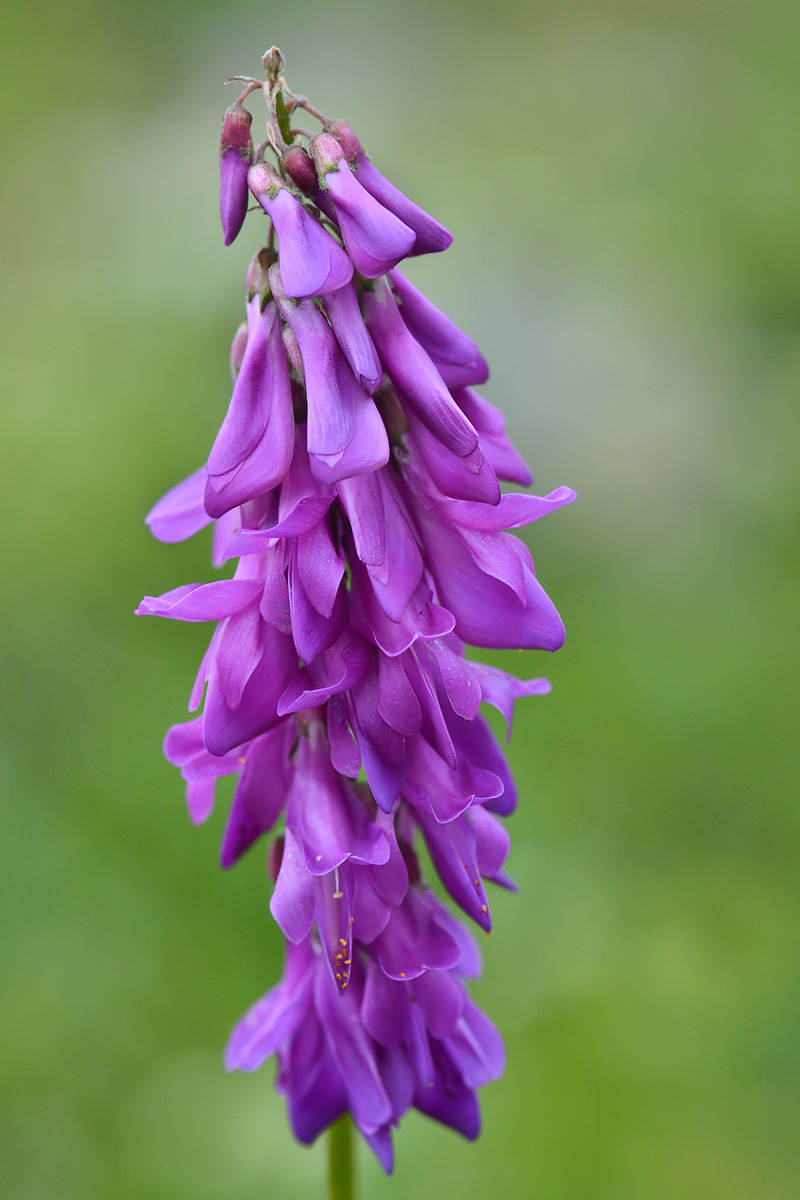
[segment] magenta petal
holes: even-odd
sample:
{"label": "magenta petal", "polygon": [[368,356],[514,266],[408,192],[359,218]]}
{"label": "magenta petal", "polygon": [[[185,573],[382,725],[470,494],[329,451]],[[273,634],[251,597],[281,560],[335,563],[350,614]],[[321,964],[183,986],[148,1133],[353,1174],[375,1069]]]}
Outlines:
{"label": "magenta petal", "polygon": [[369,944],[382,932],[388,922],[392,909],[377,893],[369,869],[354,871],[353,919],[354,931],[361,944]]}
{"label": "magenta petal", "polygon": [[314,956],[308,943],[295,947],[290,944],[287,948],[285,975],[281,983],[253,1005],[234,1028],[225,1051],[225,1063],[227,1070],[255,1070],[292,1035],[306,1015],[312,1001],[312,977]]}
{"label": "magenta petal", "polygon": [[311,459],[311,469],[315,478],[322,484],[330,485],[348,477],[364,475],[378,470],[389,461],[389,445],[386,429],[372,398],[362,393],[356,408],[356,427],[351,441],[342,453],[332,456],[314,455]]}
{"label": "magenta petal", "polygon": [[311,663],[324,651],[330,648],[341,636],[345,623],[346,605],[343,593],[339,593],[329,616],[324,616],[310,601],[297,568],[297,543],[291,549],[289,572],[289,604],[292,634],[299,657],[306,663]]}
{"label": "magenta petal", "polygon": [[257,599],[262,589],[262,583],[257,580],[232,579],[214,581],[210,583],[182,585],[158,597],[145,597],[136,611],[136,615],[154,615],[192,622],[222,619],[240,612]]}
{"label": "magenta petal", "polygon": [[368,278],[377,278],[393,267],[408,254],[415,242],[415,234],[402,220],[376,200],[354,177],[347,163],[342,158],[337,168],[324,175],[323,183],[333,204],[347,252],[358,271]]}
{"label": "magenta petal", "polygon": [[322,616],[330,617],[335,603],[345,566],[336,551],[326,524],[321,521],[297,539],[296,565],[298,574],[309,601]]}
{"label": "magenta petal", "polygon": [[496,532],[526,525],[575,500],[577,494],[569,487],[560,487],[543,497],[518,493],[509,493],[502,496],[498,504],[492,507],[461,500],[451,500],[447,502],[445,511],[452,522],[478,531]]}
{"label": "magenta petal", "polygon": [[437,489],[447,498],[473,503],[477,506],[493,507],[501,501],[501,495],[498,480],[480,444],[469,455],[459,456],[450,451],[413,413],[408,412],[408,421],[415,448]]}
{"label": "magenta petal", "polygon": [[373,652],[364,640],[346,629],[337,643],[322,653],[311,663],[297,672],[285,688],[278,706],[281,715],[320,705],[332,696],[351,689],[361,678],[369,665]]}
{"label": "magenta petal", "polygon": [[471,664],[479,682],[482,700],[493,705],[505,718],[507,729],[507,742],[510,738],[514,711],[514,701],[518,698],[524,696],[548,694],[551,690],[551,683],[544,678],[522,681],[494,667],[478,662]]}
{"label": "magenta petal", "polygon": [[385,368],[409,405],[427,428],[448,448],[458,455],[467,455],[478,446],[478,434],[451,396],[429,356],[409,332],[400,315],[388,284],[382,279],[363,299],[365,318]]}
{"label": "magenta petal", "polygon": [[502,1040],[496,1028],[480,1009],[468,999],[463,1015],[454,1031],[445,1041],[447,1052],[466,1086],[472,1088],[483,1086],[500,1077],[505,1067],[505,1052]]}
{"label": "magenta petal", "polygon": [[440,1039],[449,1035],[464,1012],[466,997],[466,990],[451,971],[428,971],[415,982],[415,995],[424,1015],[427,1028],[432,1036]]}
{"label": "magenta petal", "polygon": [[334,695],[327,701],[327,732],[331,750],[331,761],[334,769],[341,774],[353,779],[357,778],[361,764],[360,753],[349,726],[344,702],[340,696]]}
{"label": "magenta petal", "polygon": [[351,992],[341,995],[327,974],[317,970],[314,982],[314,1002],[324,1029],[328,1046],[344,1083],[349,1099],[352,1115],[359,1128],[373,1132],[391,1121],[391,1106],[379,1074],[372,1044],[361,1022],[357,995]]}
{"label": "magenta petal", "polygon": [[432,860],[439,876],[451,897],[463,910],[485,930],[491,930],[491,919],[486,895],[476,859],[476,840],[474,830],[466,816],[459,817],[442,826],[430,815],[420,810],[418,816]]}
{"label": "magenta petal", "polygon": [[449,247],[452,242],[452,236],[446,228],[409,199],[374,167],[366,155],[361,153],[356,162],[356,178],[363,187],[386,208],[392,212],[415,233],[415,240],[409,256],[442,251]]}
{"label": "magenta petal", "polygon": [[308,936],[313,921],[315,905],[314,879],[307,869],[302,847],[291,829],[287,828],[281,865],[269,907],[272,914],[287,939],[294,944],[299,944]]}
{"label": "magenta petal", "polygon": [[405,898],[409,885],[409,876],[403,855],[399,847],[392,814],[379,810],[375,817],[375,823],[385,834],[390,847],[389,857],[385,863],[376,868],[368,867],[358,874],[368,875],[376,892],[388,904],[394,907],[398,906]]}
{"label": "magenta petal", "polygon": [[464,333],[439,309],[407,280],[396,268],[389,274],[393,290],[398,300],[401,316],[410,333],[429,355],[449,387],[483,383],[488,378],[489,369],[475,342]]}
{"label": "magenta petal", "polygon": [[[514,811],[517,801],[517,794],[514,781],[505,758],[486,720],[480,715],[473,721],[465,721],[455,715],[450,717],[448,724],[459,759],[470,764],[470,769],[476,772],[484,772],[477,778],[493,778],[498,786],[492,789],[493,794],[479,797],[481,805],[490,811],[502,816],[508,816]],[[434,815],[442,819],[434,808]]]}
{"label": "magenta petal", "polygon": [[291,770],[288,756],[294,736],[292,722],[286,722],[252,744],[251,748],[239,760],[242,770],[234,794],[221,849],[221,865],[226,869],[232,866],[256,839],[273,828],[284,808],[291,778]]}
{"label": "magenta petal", "polygon": [[307,1021],[301,1024],[291,1043],[276,1084],[277,1090],[285,1093],[290,1120],[294,1134],[301,1143],[312,1144],[320,1133],[348,1109],[348,1099],[340,1073],[328,1048],[319,1018],[313,1012]]}
{"label": "magenta petal", "polygon": [[392,549],[382,564],[380,573],[373,568],[369,568],[370,580],[377,600],[390,621],[400,623],[423,575],[424,565],[416,540],[411,530],[409,522],[401,510],[393,491],[386,479],[386,473],[382,473],[377,477],[383,494],[383,511],[386,545]]}
{"label": "magenta petal", "polygon": [[373,394],[380,386],[383,373],[381,364],[371,338],[362,318],[354,285],[350,283],[324,297],[325,309],[339,344],[354,374],[367,393]]}
{"label": "magenta petal", "polygon": [[[386,1174],[390,1175],[393,1171],[394,1159],[394,1153],[391,1130],[388,1124],[379,1128],[373,1132],[363,1133],[366,1141]],[[394,1117],[394,1105],[392,1111]]]}
{"label": "magenta petal", "polygon": [[434,1042],[432,1046],[436,1067],[436,1075],[431,1083],[418,1084],[415,1092],[414,1106],[431,1118],[451,1127],[469,1140],[474,1140],[479,1134],[481,1125],[480,1110],[474,1091],[464,1085],[452,1064],[442,1043]]}
{"label": "magenta petal", "polygon": [[414,736],[419,730],[422,719],[421,707],[415,691],[408,679],[403,666],[403,656],[391,657],[381,654],[378,659],[378,689],[377,712],[390,727],[403,736]]}
{"label": "magenta petal", "polygon": [[453,397],[479,432],[484,451],[499,478],[528,487],[534,480],[527,464],[505,434],[505,419],[500,411],[478,394],[467,388],[453,389]]}
{"label": "magenta petal", "polygon": [[383,832],[370,822],[366,810],[331,765],[327,740],[319,723],[314,722],[308,738],[302,738],[296,756],[296,770],[287,803],[287,826],[295,832],[302,842],[308,870],[315,876],[327,875],[349,858],[356,862],[377,864],[386,862],[389,856],[389,845]]}
{"label": "magenta petal", "polygon": [[477,864],[481,874],[491,879],[500,871],[508,856],[510,845],[510,838],[504,826],[482,806],[476,805],[470,810],[469,817],[475,831]]}
{"label": "magenta petal", "polygon": [[249,164],[236,148],[230,148],[220,158],[220,213],[226,247],[231,244],[238,234],[243,224],[247,212],[248,196],[247,179]]}
{"label": "magenta petal", "polygon": [[[265,322],[266,314],[262,317],[260,296],[256,295],[249,302],[247,308],[248,338],[242,364],[235,383],[229,407],[208,459],[208,474],[213,475],[223,474],[240,465],[262,437],[268,421],[272,399],[268,361],[267,332]],[[271,320],[275,317],[275,304],[271,304]]]}
{"label": "magenta petal", "polygon": [[261,638],[262,621],[258,609],[253,605],[234,616],[227,618],[220,628],[216,651],[215,664],[219,682],[226,704],[233,710],[239,706],[245,686],[259,663],[264,648]]}
{"label": "magenta petal", "polygon": [[429,652],[434,658],[439,669],[446,696],[454,712],[466,720],[473,720],[478,713],[482,697],[481,687],[472,664],[446,646],[442,641],[429,643]]}
{"label": "magenta petal", "polygon": [[459,958],[458,947],[449,934],[438,922],[433,900],[430,894],[421,895],[411,889],[402,905],[394,911],[389,923],[375,943],[379,964],[384,973],[392,979],[414,979],[427,969],[448,968],[455,966]]}
{"label": "magenta petal", "polygon": [[205,822],[213,811],[215,800],[216,778],[204,778],[188,781],[186,789],[186,799],[188,812],[194,825],[199,825]]}
{"label": "magenta petal", "polygon": [[248,174],[248,186],[272,220],[278,235],[280,269],[286,296],[301,299],[322,295],[344,286],[352,278],[353,266],[345,253],[338,244],[278,179],[277,187],[268,177],[269,169],[263,164],[256,164]]}
{"label": "magenta petal", "polygon": [[262,389],[270,395],[268,414],[263,434],[239,465],[219,475],[209,475],[205,495],[205,507],[216,518],[230,509],[265,494],[282,482],[290,467],[294,446],[294,417],[288,368],[280,332],[280,323],[273,305],[265,312],[267,351],[263,364]]}
{"label": "magenta petal", "polygon": [[403,1038],[405,1019],[405,1009],[397,983],[389,978],[375,961],[370,961],[368,965],[362,1004],[361,1015],[365,1028],[376,1041],[385,1046],[399,1045]]}
{"label": "magenta petal", "polygon": [[309,454],[328,456],[342,453],[352,440],[355,430],[357,401],[364,393],[340,349],[333,332],[318,307],[310,299],[296,303],[281,296],[281,277],[274,266],[270,271],[270,281],[284,316],[297,339],[302,354],[308,407],[307,440]]}
{"label": "magenta petal", "polygon": [[521,603],[510,587],[480,570],[459,536],[426,510],[419,508],[420,527],[441,602],[455,617],[457,635],[472,645],[499,648],[532,648],[556,650],[564,643],[564,628],[555,607],[530,571],[524,571],[525,602]]}
{"label": "magenta petal", "polygon": [[369,566],[385,563],[387,551],[383,496],[378,477],[374,474],[339,481],[336,490],[349,520],[357,555],[362,562]]}
{"label": "magenta petal", "polygon": [[434,602],[430,588],[423,582],[416,588],[399,622],[393,622],[385,613],[375,594],[375,590],[365,569],[359,564],[353,564],[350,600],[352,626],[391,657],[401,654],[416,641],[442,637],[454,629],[454,618],[447,610]]}
{"label": "magenta petal", "polygon": [[291,639],[265,624],[262,633],[264,644],[263,655],[244,688],[238,707],[234,710],[226,703],[216,670],[212,669],[209,680],[204,713],[204,740],[211,754],[223,755],[235,747],[272,728],[278,721],[277,703],[296,664],[296,653]]}
{"label": "magenta petal", "polygon": [[203,501],[206,478],[206,468],[202,467],[163,496],[146,516],[145,521],[157,539],[166,543],[173,543],[183,541],[211,523],[212,518],[206,513]]}

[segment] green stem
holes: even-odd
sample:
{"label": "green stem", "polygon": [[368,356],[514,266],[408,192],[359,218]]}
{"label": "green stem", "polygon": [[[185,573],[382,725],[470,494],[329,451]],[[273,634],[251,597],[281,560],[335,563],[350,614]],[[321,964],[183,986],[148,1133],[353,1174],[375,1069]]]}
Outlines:
{"label": "green stem", "polygon": [[294,140],[291,131],[289,114],[284,100],[282,91],[278,91],[276,99],[276,114],[281,135],[287,144],[291,144]]}
{"label": "green stem", "polygon": [[345,1114],[331,1126],[328,1135],[328,1172],[329,1200],[355,1200],[355,1161],[353,1127],[349,1112]]}

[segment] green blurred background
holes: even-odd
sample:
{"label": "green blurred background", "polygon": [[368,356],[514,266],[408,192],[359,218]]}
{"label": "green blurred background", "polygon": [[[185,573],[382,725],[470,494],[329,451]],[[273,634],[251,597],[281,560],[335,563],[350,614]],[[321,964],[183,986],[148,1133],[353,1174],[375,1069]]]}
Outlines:
{"label": "green blurred background", "polygon": [[268,1067],[253,1076],[225,1076],[220,1057],[230,1026],[279,975],[281,945],[268,915],[261,846],[228,875],[215,863],[225,803],[199,832],[187,820],[179,775],[160,758],[162,732],[181,715],[208,629],[132,618],[139,596],[210,576],[207,538],[172,548],[151,541],[141,519],[158,496],[203,461],[228,400],[228,341],[243,313],[243,272],[261,231],[258,221],[226,252],[217,224],[217,142],[226,75],[254,72],[271,41],[283,45],[290,83],[357,129],[379,168],[452,228],[452,250],[412,264],[410,275],[478,339],[494,369],[486,394],[506,409],[512,433],[535,466],[539,491],[571,483],[580,499],[532,531],[539,574],[564,615],[569,639],[558,656],[508,657],[512,669],[553,678],[553,695],[520,704],[511,757],[523,799],[511,826],[519,897],[499,895],[478,998],[506,1034],[508,1073],[484,1093],[484,1134],[473,1147],[414,1114],[402,1124],[394,1179],[361,1154],[364,1198],[498,1194],[510,1200],[791,1200],[800,1193],[797,661],[800,226],[798,133],[800,10],[795,2],[592,0],[253,4],[158,1],[52,4],[8,10],[2,46],[3,392],[6,396],[2,704],[2,1195],[14,1200],[244,1200],[322,1195],[323,1153],[294,1145]]}

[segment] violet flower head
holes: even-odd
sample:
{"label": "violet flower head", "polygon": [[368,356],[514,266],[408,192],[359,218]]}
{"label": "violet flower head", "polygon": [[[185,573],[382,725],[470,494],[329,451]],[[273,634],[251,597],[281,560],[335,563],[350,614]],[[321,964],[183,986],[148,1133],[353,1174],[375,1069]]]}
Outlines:
{"label": "violet flower head", "polygon": [[[499,1032],[470,999],[467,983],[481,972],[477,945],[456,912],[483,933],[492,930],[491,889],[516,887],[504,868],[511,848],[505,822],[518,804],[513,777],[481,709],[485,703],[500,711],[510,735],[516,699],[550,691],[545,678],[524,680],[467,656],[466,648],[556,650],[565,636],[560,616],[535,574],[530,551],[514,532],[575,499],[566,486],[542,496],[501,490],[501,481],[529,485],[530,471],[507,436],[504,418],[475,388],[487,381],[488,367],[476,344],[397,269],[403,258],[448,248],[449,232],[378,173],[348,125],[331,120],[287,87],[275,47],[264,58],[267,80],[249,80],[223,124],[220,205],[226,244],[241,231],[251,193],[262,210],[252,218],[255,251],[248,274],[244,317],[231,348],[232,392],[205,463],[158,501],[146,521],[161,542],[178,542],[212,525],[212,562],[233,574],[144,598],[137,613],[213,625],[188,703],[194,717],[169,729],[163,751],[184,777],[189,818],[199,825],[213,812],[218,778],[236,777],[219,858],[226,869],[266,837],[270,908],[285,943],[285,976],[236,1024],[225,1055],[228,1069],[254,1070],[273,1056],[294,1134],[306,1144],[347,1113],[387,1172],[393,1165],[392,1132],[411,1107],[473,1139],[481,1129],[477,1090],[503,1073],[504,1051]],[[267,100],[266,140],[253,152],[245,98],[258,90]],[[301,110],[323,124],[316,136],[292,125]],[[424,849],[447,904],[432,890],[419,862]]]}

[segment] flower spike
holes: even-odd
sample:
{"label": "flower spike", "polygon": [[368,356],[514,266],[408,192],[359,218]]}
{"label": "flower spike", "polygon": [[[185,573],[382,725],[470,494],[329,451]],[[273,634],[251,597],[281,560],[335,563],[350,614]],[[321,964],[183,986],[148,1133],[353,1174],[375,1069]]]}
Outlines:
{"label": "flower spike", "polygon": [[[230,350],[232,389],[206,462],[155,504],[146,521],[159,541],[178,542],[212,525],[212,563],[235,564],[232,577],[177,587],[142,600],[137,613],[214,626],[189,699],[192,718],[168,730],[163,753],[182,772],[190,820],[199,825],[211,816],[218,779],[236,777],[219,855],[225,870],[265,838],[272,914],[285,942],[284,976],[237,1023],[225,1053],[227,1069],[253,1071],[273,1055],[293,1132],[307,1144],[347,1112],[386,1172],[394,1166],[393,1132],[411,1107],[473,1139],[481,1129],[477,1091],[503,1072],[504,1051],[499,1032],[470,999],[467,983],[481,972],[476,941],[453,908],[477,931],[492,931],[491,887],[515,888],[505,869],[510,847],[504,821],[518,804],[513,777],[481,709],[487,703],[500,711],[510,735],[516,699],[549,692],[547,679],[520,679],[466,655],[468,646],[557,650],[565,633],[558,612],[536,577],[530,552],[514,532],[574,500],[568,487],[540,496],[500,491],[499,478],[528,486],[531,473],[508,437],[503,415],[475,389],[488,378],[488,367],[475,342],[410,282],[397,266],[403,259],[448,248],[451,234],[375,170],[349,125],[330,120],[285,85],[281,52],[274,47],[264,56],[266,81],[250,80],[223,120],[220,205],[226,244],[241,230],[251,193],[268,218],[266,235],[247,272],[245,311]],[[244,98],[260,90],[267,104],[267,140],[254,153]],[[324,126],[316,136],[292,127],[300,108]],[[440,881],[447,904],[431,888],[419,851]]]}

